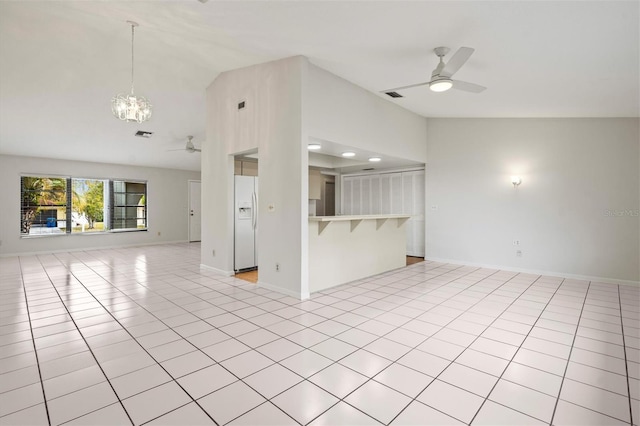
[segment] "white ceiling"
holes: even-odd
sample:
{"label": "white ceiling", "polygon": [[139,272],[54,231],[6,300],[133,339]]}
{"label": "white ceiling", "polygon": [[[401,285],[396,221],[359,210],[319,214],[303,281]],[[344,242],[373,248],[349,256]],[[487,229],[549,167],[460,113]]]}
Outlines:
{"label": "white ceiling", "polygon": [[[200,154],[165,151],[184,147],[187,135],[192,135],[197,148],[205,137],[205,89],[220,72],[293,55],[304,55],[317,65],[373,92],[428,80],[437,60],[431,49],[439,46],[476,48],[476,52],[455,77],[489,87],[481,95],[452,91],[436,94],[424,87],[405,90],[403,100],[388,100],[426,117],[638,117],[640,113],[639,64],[640,14],[638,1],[597,1],[591,2],[543,1],[410,1],[297,1],[208,1],[185,0],[181,1],[0,1],[0,153],[200,170]],[[127,19],[141,24],[136,31],[136,92],[147,96],[155,106],[153,119],[141,125],[117,121],[110,113],[110,98],[129,89],[130,55],[130,30]],[[138,129],[156,132],[149,140],[131,136]]]}

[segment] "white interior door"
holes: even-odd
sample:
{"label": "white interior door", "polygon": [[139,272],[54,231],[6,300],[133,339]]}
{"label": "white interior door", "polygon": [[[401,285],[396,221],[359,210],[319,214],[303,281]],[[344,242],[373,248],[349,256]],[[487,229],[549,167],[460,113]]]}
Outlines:
{"label": "white interior door", "polygon": [[201,241],[201,181],[189,181],[189,242]]}

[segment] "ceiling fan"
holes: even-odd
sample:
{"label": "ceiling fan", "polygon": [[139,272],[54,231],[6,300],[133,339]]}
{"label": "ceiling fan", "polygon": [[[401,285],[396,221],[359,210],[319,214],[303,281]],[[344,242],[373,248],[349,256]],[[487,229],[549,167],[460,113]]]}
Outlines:
{"label": "ceiling fan", "polygon": [[187,135],[187,140],[185,148],[168,150],[166,151],[185,151],[191,153],[197,152],[201,152],[201,149],[196,149],[192,141],[193,140],[193,136],[189,135],[188,137]]}
{"label": "ceiling fan", "polygon": [[385,90],[382,92],[392,97],[403,97],[396,91],[425,85],[429,85],[430,90],[437,92],[443,92],[452,88],[474,93],[480,93],[487,88],[476,84],[458,80],[454,80],[451,78],[467,61],[474,51],[474,48],[464,47],[459,48],[453,56],[445,64],[443,57],[451,50],[446,47],[438,47],[433,50],[439,58],[439,63],[432,73],[430,81]]}

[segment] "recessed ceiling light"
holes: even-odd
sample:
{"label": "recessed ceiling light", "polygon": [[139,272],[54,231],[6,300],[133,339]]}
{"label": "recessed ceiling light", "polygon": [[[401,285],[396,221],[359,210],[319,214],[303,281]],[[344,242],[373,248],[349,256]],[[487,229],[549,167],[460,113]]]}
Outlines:
{"label": "recessed ceiling light", "polygon": [[369,158],[369,161],[372,162],[380,162],[381,160],[381,158],[379,157],[373,157]]}
{"label": "recessed ceiling light", "polygon": [[356,154],[354,152],[348,151],[347,152],[343,152],[342,155],[344,157],[354,157]]}
{"label": "recessed ceiling light", "polygon": [[319,144],[315,144],[316,143],[312,144],[308,144],[308,150],[317,150],[321,149],[321,145]]}

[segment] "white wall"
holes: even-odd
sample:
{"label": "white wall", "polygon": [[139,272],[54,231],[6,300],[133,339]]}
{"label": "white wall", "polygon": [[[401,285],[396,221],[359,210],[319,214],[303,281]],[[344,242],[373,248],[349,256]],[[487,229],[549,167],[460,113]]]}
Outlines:
{"label": "white wall", "polygon": [[[0,155],[0,179],[3,183],[0,187],[0,255],[107,247],[180,241],[186,241],[188,237],[188,179],[200,179],[199,172],[86,162],[29,157]],[[137,232],[89,234],[20,238],[20,178],[22,174],[31,175],[55,175],[82,178],[117,178],[147,181],[148,209],[148,232]]]}
{"label": "white wall", "polygon": [[304,101],[305,112],[304,116],[306,133],[312,137],[399,158],[422,162],[426,162],[427,126],[427,119],[400,107],[356,85],[310,63]]}
{"label": "white wall", "polygon": [[[637,212],[640,207],[640,153],[639,120],[635,118],[625,119],[428,119],[427,206],[427,258],[542,272],[636,282],[640,281],[640,219]],[[521,175],[522,183],[516,190],[510,182],[510,175]],[[512,245],[515,239],[522,241],[520,247]],[[621,212],[622,216],[612,216],[609,212]],[[522,257],[515,257],[518,249],[522,251]]]}
{"label": "white wall", "polygon": [[[202,264],[226,273],[233,272],[233,155],[257,149],[259,157],[258,168],[259,183],[258,202],[258,261],[260,285],[267,286],[298,297],[307,297],[306,272],[303,262],[308,247],[302,244],[302,231],[307,232],[307,152],[302,150],[302,80],[306,59],[302,57],[295,57],[219,74],[207,90],[207,137],[202,154],[203,215]],[[237,103],[245,100],[245,109],[237,110]],[[280,272],[275,270],[275,263],[280,263]],[[269,205],[275,206],[273,211],[268,210]]]}

